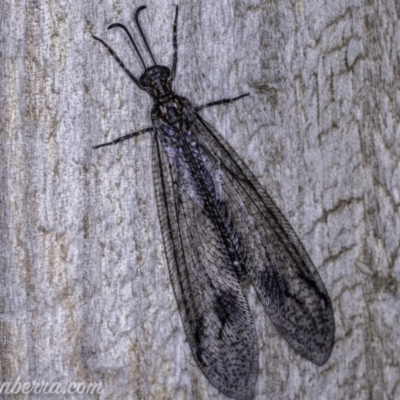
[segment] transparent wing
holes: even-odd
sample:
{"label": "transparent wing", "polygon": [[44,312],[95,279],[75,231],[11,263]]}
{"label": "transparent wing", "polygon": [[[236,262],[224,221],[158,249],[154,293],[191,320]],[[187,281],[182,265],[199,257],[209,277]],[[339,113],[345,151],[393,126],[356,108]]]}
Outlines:
{"label": "transparent wing", "polygon": [[[169,152],[163,147],[161,134],[156,133],[153,144],[153,175],[159,216],[170,276],[187,339],[197,364],[208,379],[218,390],[230,397],[243,400],[250,399],[254,390],[258,369],[258,349],[255,329],[248,305],[241,288],[236,268],[227,249],[228,236],[233,236],[233,231],[221,222],[215,222],[215,213],[223,212],[221,205],[210,206],[212,200],[202,184],[210,187],[213,183],[205,170],[201,171],[179,158],[176,152]],[[204,179],[196,180],[195,173],[200,173]],[[193,157],[191,150],[187,148],[187,157]],[[225,233],[227,237],[222,237],[221,232]]]}
{"label": "transparent wing", "polygon": [[223,138],[197,114],[197,119],[193,127],[194,134],[202,152],[202,157],[212,174],[219,177],[221,188],[221,200],[229,211],[230,220],[235,229],[245,256],[244,266],[245,274],[254,286],[269,316],[284,339],[300,354],[318,365],[323,365],[329,357],[333,348],[335,327],[331,301],[324,285],[317,271],[299,239],[284,216],[237,154]]}

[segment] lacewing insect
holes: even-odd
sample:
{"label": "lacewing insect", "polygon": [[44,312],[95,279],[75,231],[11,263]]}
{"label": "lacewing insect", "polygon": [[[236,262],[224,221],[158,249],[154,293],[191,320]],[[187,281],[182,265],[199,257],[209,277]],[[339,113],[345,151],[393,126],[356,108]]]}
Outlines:
{"label": "lacewing insect", "polygon": [[146,6],[137,8],[135,16],[136,26],[154,65],[147,67],[129,31],[124,25],[117,23],[110,25],[109,29],[118,27],[126,32],[144,68],[144,72],[138,80],[103,40],[94,36],[96,40],[102,43],[137,86],[152,96],[154,102],[151,112],[152,126],[95,147],[111,145],[147,132],[153,132],[152,158],[154,183],[159,217],[170,277],[188,342],[197,364],[212,385],[228,397],[243,400],[252,398],[258,371],[258,350],[255,326],[242,287],[243,281],[250,281],[277,330],[294,350],[317,365],[323,365],[328,359],[333,348],[335,327],[332,306],[328,293],[309,256],[287,220],[245,164],[219,133],[200,116],[199,111],[205,108],[232,102],[249,95],[245,94],[234,98],[221,100],[195,107],[185,98],[176,94],[171,88],[177,69],[177,32],[178,6],[176,10],[173,31],[173,60],[171,69],[157,64],[149,46],[139,21],[139,14]]}

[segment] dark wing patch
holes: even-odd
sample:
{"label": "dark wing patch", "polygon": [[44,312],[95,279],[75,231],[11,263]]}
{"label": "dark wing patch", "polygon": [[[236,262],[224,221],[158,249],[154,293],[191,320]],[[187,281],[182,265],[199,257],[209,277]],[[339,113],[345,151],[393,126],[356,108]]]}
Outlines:
{"label": "dark wing patch", "polygon": [[203,151],[203,157],[211,168],[220,169],[221,197],[229,211],[232,222],[246,257],[245,264],[245,273],[253,284],[269,316],[280,333],[291,346],[300,354],[318,365],[324,364],[330,356],[334,342],[335,325],[331,302],[325,287],[308,254],[287,220],[236,153],[224,139],[210,126],[200,116],[196,115],[197,119],[193,127],[194,135]]}
{"label": "dark wing patch", "polygon": [[258,367],[258,353],[256,333],[247,302],[240,285],[237,272],[223,245],[219,232],[202,205],[201,199],[195,193],[195,184],[188,179],[178,161],[162,147],[161,140],[156,131],[153,144],[153,171],[158,211],[170,276],[185,332],[195,360],[209,381],[220,391],[230,397],[243,400],[251,398],[257,377]]}

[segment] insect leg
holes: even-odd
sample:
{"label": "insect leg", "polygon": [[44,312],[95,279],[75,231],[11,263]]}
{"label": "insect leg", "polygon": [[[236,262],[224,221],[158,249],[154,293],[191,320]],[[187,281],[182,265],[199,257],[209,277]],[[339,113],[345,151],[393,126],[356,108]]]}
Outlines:
{"label": "insect leg", "polygon": [[173,60],[171,72],[170,80],[173,81],[175,77],[177,64],[177,57],[178,59],[177,52],[177,28],[178,10],[178,6],[176,6],[175,21],[174,20],[173,33],[173,47],[174,51],[173,56]]}
{"label": "insect leg", "polygon": [[232,98],[222,99],[217,101],[205,104],[196,108],[195,109],[196,112],[201,110],[205,108],[211,107],[217,105],[224,104],[228,104],[233,102],[244,97],[249,96],[249,93],[247,93],[234,98]]}
{"label": "insect leg", "polygon": [[116,144],[120,142],[131,138],[139,135],[140,134],[148,132],[153,131],[153,127],[149,127],[151,128],[148,128],[135,132],[129,134],[118,138],[110,142],[105,143],[92,147],[95,149],[105,146]]}

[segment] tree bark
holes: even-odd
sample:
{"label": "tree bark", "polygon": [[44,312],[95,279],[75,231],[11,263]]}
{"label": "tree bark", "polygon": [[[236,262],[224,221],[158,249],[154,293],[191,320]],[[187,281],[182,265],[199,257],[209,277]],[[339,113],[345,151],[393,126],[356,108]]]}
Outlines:
{"label": "tree bark", "polygon": [[[205,378],[191,356],[168,277],[151,176],[151,132],[111,147],[94,150],[93,146],[150,126],[151,98],[137,88],[102,45],[91,38],[93,34],[108,42],[137,78],[144,72],[125,35],[118,30],[107,31],[107,25],[118,21],[127,25],[138,38],[131,16],[142,2],[115,1],[89,2],[15,1],[5,0],[0,3],[0,191],[0,382],[59,382],[66,387],[72,382],[102,382],[103,394],[81,395],[81,399],[225,399]],[[272,325],[251,287],[247,291],[258,334],[260,369],[254,399],[400,399],[399,327],[400,165],[400,2],[393,0],[323,2],[240,0],[234,1],[187,0],[179,4],[178,37],[178,69],[173,89],[196,105],[249,92],[250,96],[233,104],[202,111],[202,115],[229,141],[262,183],[302,239],[331,296],[336,320],[336,342],[330,360],[320,368],[293,352]],[[172,66],[172,28],[175,9],[170,1],[149,1],[140,18],[158,64]],[[48,398],[43,394],[19,395],[14,398]],[[66,394],[58,398],[75,398]]]}

